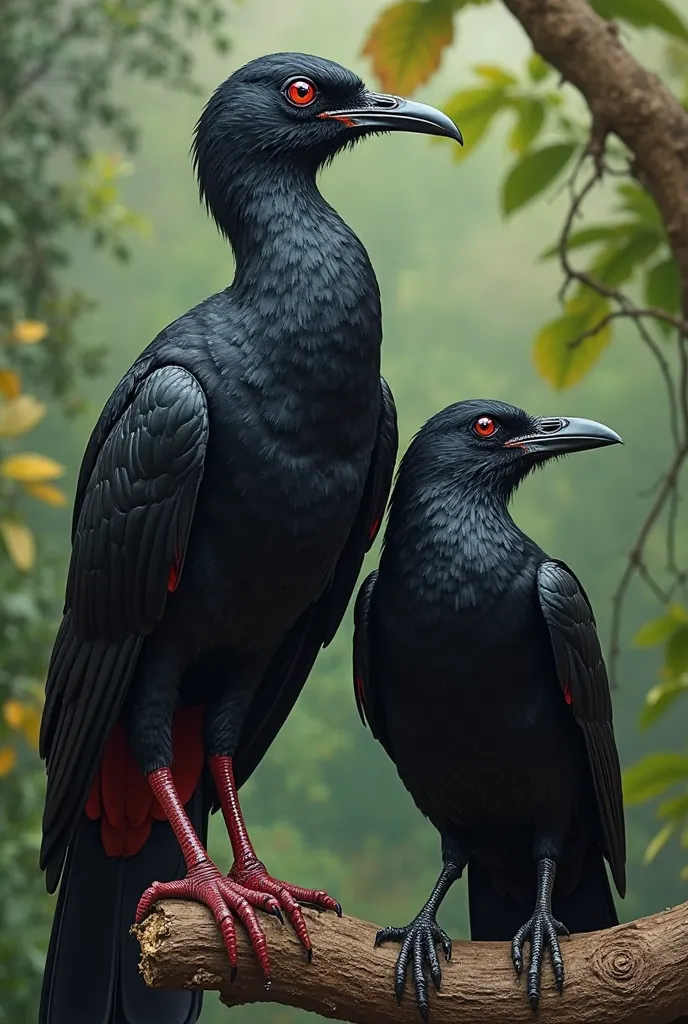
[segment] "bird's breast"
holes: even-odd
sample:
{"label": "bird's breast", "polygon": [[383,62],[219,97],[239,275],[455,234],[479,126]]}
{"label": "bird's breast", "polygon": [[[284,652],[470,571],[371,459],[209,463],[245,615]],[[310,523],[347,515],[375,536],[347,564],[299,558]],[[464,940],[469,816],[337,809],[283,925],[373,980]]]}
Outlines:
{"label": "bird's breast", "polygon": [[484,826],[492,821],[518,825],[537,816],[539,804],[546,802],[548,784],[555,788],[574,763],[576,752],[563,698],[557,681],[548,640],[535,607],[527,601],[514,602],[512,607],[504,600],[493,607],[491,615],[455,611],[448,617],[399,616],[392,624],[390,610],[384,616],[383,632],[387,639],[379,646],[385,715],[399,773],[424,811],[433,810],[466,827]]}

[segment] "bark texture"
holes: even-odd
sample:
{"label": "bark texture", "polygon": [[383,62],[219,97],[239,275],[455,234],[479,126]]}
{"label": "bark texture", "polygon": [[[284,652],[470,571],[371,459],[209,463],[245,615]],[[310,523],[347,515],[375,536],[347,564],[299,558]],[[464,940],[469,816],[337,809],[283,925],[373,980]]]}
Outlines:
{"label": "bark texture", "polygon": [[613,132],[632,151],[635,174],[653,196],[663,216],[673,253],[680,269],[683,284],[684,306],[688,303],[688,149],[688,114],[655,74],[644,67],[623,46],[617,25],[598,16],[585,0],[504,0],[505,5],[524,28],[537,52],[582,93],[592,113],[595,133]]}
{"label": "bark texture", "polygon": [[[236,980],[231,983],[229,963],[211,912],[197,904],[168,901],[158,904],[136,931],[142,950],[141,966],[147,983],[156,987],[218,989],[227,1006],[268,1001],[300,1007],[330,1018],[361,1024],[420,1024],[411,984],[399,1009],[391,988],[398,946],[373,949],[376,925],[355,919],[305,910],[315,954],[310,965],[292,930],[271,918],[261,917],[268,939],[273,977],[271,989],[265,990],[262,976],[243,931],[239,929],[239,965]],[[611,929],[561,941],[567,977],[563,997],[558,996],[548,964],[543,973],[543,993],[537,1024],[686,1024],[688,1013],[688,903],[656,915]],[[516,981],[507,943],[456,942],[451,963],[442,962],[443,978],[442,993],[431,993],[431,1024],[534,1024],[523,986]]]}

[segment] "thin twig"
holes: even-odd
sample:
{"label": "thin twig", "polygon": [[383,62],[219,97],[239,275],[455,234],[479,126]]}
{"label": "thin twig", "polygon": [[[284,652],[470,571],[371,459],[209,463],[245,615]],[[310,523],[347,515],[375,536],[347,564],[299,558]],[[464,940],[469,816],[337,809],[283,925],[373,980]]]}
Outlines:
{"label": "thin twig", "polygon": [[[610,657],[610,678],[615,682],[618,659],[621,649],[621,633],[624,603],[632,580],[636,575],[644,582],[658,601],[665,605],[677,587],[685,585],[688,574],[677,562],[676,543],[680,475],[688,456],[688,321],[685,316],[676,317],[657,307],[638,307],[621,291],[574,267],[569,257],[569,242],[574,223],[581,216],[586,199],[603,180],[607,171],[604,158],[606,135],[603,127],[593,124],[590,141],[569,179],[570,202],[558,242],[558,253],[563,276],[558,298],[563,302],[573,281],[614,303],[617,308],[610,310],[594,324],[569,342],[568,347],[573,349],[597,334],[613,321],[626,318],[634,324],[641,339],[656,361],[666,389],[671,433],[674,449],[670,465],[646,496],[655,495],[627,557],[625,567],[612,598],[612,611]],[[667,510],[666,541],[667,570],[674,578],[673,585],[668,589],[660,585],[646,563],[646,546],[653,528]],[[646,320],[667,323],[677,330],[678,376],[672,372],[669,361],[647,327]],[[576,183],[586,161],[591,159],[594,167],[580,188]]]}

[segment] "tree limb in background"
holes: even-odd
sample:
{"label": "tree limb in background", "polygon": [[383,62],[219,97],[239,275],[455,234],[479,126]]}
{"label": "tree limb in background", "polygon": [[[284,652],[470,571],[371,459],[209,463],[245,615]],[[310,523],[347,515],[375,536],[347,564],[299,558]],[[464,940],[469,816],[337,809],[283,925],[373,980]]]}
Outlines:
{"label": "tree limb in background", "polygon": [[[601,18],[585,0],[504,0],[505,5],[525,28],[537,52],[583,94],[592,114],[593,131],[588,153],[596,162],[596,171],[581,190],[573,196],[558,249],[566,286],[573,279],[617,303],[619,309],[612,315],[632,318],[643,340],[657,361],[666,386],[674,441],[674,453],[626,560],[626,567],[613,596],[611,651],[612,676],[620,649],[621,619],[625,595],[636,573],[665,604],[676,586],[685,583],[686,571],[676,564],[675,531],[680,475],[688,455],[688,303],[688,114],[656,75],[647,70],[622,46],[616,25]],[[632,151],[632,174],[652,195],[661,211],[671,249],[680,272],[683,318],[671,318],[677,333],[679,372],[676,380],[669,371],[666,359],[642,321],[650,311],[640,311],[624,294],[571,267],[567,244],[572,227],[585,197],[602,178],[605,139],[612,132]],[[674,586],[669,594],[661,588],[645,562],[645,549],[654,525],[668,507],[667,568],[674,577]],[[582,335],[571,344],[581,343]],[[654,319],[667,319],[661,314]]]}
{"label": "tree limb in background", "polygon": [[674,256],[681,272],[684,318],[688,313],[688,114],[657,76],[642,66],[621,44],[617,26],[596,14],[586,0],[504,0],[505,5],[523,26],[537,52],[582,93],[591,111],[598,132],[617,134],[635,157],[634,174],[653,196],[662,214]]}
{"label": "tree limb in background", "polygon": [[[561,181],[573,161],[577,164],[568,181],[568,205],[558,239],[540,258],[558,258],[562,274],[561,313],[538,330],[532,355],[539,374],[556,389],[570,387],[589,373],[611,340],[613,327],[621,320],[631,323],[656,364],[665,393],[671,450],[658,480],[641,494],[648,506],[629,548],[612,600],[610,675],[614,681],[627,596],[634,579],[642,581],[663,608],[660,617],[644,624],[633,640],[640,647],[664,647],[661,679],[648,692],[639,723],[646,728],[688,692],[688,564],[679,529],[682,479],[688,458],[688,24],[668,0],[504,0],[504,6],[522,24],[535,49],[520,77],[501,65],[475,64],[476,85],[457,91],[443,105],[463,129],[466,145],[461,156],[481,143],[496,118],[505,114],[513,121],[506,142],[515,158],[501,184],[501,210],[506,218]],[[444,49],[453,43],[456,15],[494,0],[391,0],[372,25],[363,50],[387,91],[412,91],[436,73]],[[626,772],[625,793],[627,804],[662,798],[657,813],[664,823],[645,851],[645,862],[651,860],[671,836],[681,834],[688,823],[688,757],[677,753],[651,754]],[[620,41],[626,25],[659,31],[672,41],[666,53],[667,74],[683,91],[683,105],[655,74],[639,63]],[[582,226],[588,198],[611,179],[618,217]],[[580,90],[590,116],[588,123],[566,108],[561,82]],[[625,289],[641,279],[645,298],[639,306]],[[580,251],[595,252],[580,269]],[[559,72],[560,82],[554,85],[552,71]]]}
{"label": "tree limb in background", "polygon": [[[230,967],[222,940],[210,911],[197,904],[165,900],[135,930],[142,949],[142,967],[147,983],[155,987],[192,987],[219,991],[227,1006],[258,1002],[274,1002],[312,1011],[324,1017],[360,1024],[419,1024],[418,1012],[410,982],[400,1008],[393,995],[393,976],[398,947],[373,948],[376,926],[350,917],[341,918],[305,910],[315,952],[311,965],[307,964],[295,934],[270,917],[263,920],[273,966],[273,986],[268,990],[242,928],[239,932],[239,960],[236,981],[230,982]],[[688,903],[671,910],[606,931],[575,936],[563,946],[567,981],[562,998],[556,992],[549,969],[544,971],[543,995],[538,1016],[538,1024],[685,1024],[688,1012]],[[508,944],[456,942],[451,963],[443,965],[442,993],[431,995],[430,1019],[435,1024],[534,1024],[522,984],[516,982]]]}

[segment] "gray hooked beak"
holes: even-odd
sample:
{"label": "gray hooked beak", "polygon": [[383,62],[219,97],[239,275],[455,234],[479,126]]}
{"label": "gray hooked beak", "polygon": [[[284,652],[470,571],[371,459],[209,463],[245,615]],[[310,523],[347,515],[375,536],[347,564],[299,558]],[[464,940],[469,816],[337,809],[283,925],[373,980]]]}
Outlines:
{"label": "gray hooked beak", "polygon": [[551,456],[593,449],[619,443],[623,444],[622,438],[610,428],[598,422],[581,418],[550,418],[543,417],[536,419],[534,432],[506,442],[503,447],[521,449],[528,454],[541,454]]}
{"label": "gray hooked beak", "polygon": [[327,111],[316,116],[322,119],[331,119],[336,120],[351,128],[359,127],[382,131],[401,131],[414,132],[451,138],[463,145],[463,138],[459,129],[447,115],[432,106],[391,95],[372,93],[367,93],[366,98],[369,105],[356,109]]}

